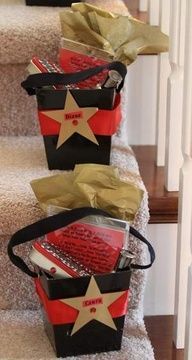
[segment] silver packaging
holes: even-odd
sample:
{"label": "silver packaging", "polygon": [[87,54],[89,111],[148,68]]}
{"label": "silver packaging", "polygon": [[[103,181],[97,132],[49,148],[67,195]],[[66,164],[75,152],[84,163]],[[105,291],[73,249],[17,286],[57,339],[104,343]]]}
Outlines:
{"label": "silver packaging", "polygon": [[123,80],[121,75],[120,75],[118,71],[114,70],[109,70],[108,72],[108,76],[106,80],[102,86],[102,88],[114,88],[118,87],[118,86],[121,82]]}
{"label": "silver packaging", "polygon": [[135,255],[131,252],[125,249],[122,249],[120,252],[120,254],[117,262],[116,269],[116,270],[120,270],[125,268],[130,267],[130,266],[132,262],[135,257]]}
{"label": "silver packaging", "polygon": [[74,52],[78,54],[81,54],[93,57],[109,62],[113,61],[114,57],[111,53],[99,48],[86,44],[69,39],[63,37],[62,39],[61,37],[61,47]]}
{"label": "silver packaging", "polygon": [[[69,273],[73,273],[75,275],[70,275],[74,277],[79,277],[84,276],[93,275],[92,271],[75,260],[69,255],[66,253],[60,251],[56,246],[49,243],[45,241],[40,241],[39,243],[42,248],[44,249],[60,262],[60,267],[64,269],[67,274],[68,270],[67,269],[71,270],[70,271]],[[42,266],[38,264],[38,266],[42,267],[44,269],[43,263],[42,262]],[[54,277],[54,273],[50,274]],[[54,261],[53,263],[53,269],[54,267]]]}

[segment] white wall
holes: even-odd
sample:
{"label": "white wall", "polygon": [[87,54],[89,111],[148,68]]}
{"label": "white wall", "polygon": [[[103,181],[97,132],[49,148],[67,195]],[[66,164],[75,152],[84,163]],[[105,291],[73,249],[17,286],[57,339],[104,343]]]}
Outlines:
{"label": "white wall", "polygon": [[128,67],[128,75],[127,73],[129,87],[128,85],[127,105],[128,103],[127,116],[128,118],[127,125],[128,143],[131,145],[154,145],[156,141],[156,118],[157,90],[157,76],[158,72],[157,63],[158,59],[156,55],[150,55],[144,56],[140,55],[135,62]]}
{"label": "white wall", "polygon": [[174,314],[174,302],[175,280],[176,254],[177,230],[177,224],[149,224],[148,227],[148,238],[154,247],[156,254],[156,259],[154,264],[151,269],[148,270],[148,277],[146,289],[145,293],[144,310],[144,315],[167,315]]}

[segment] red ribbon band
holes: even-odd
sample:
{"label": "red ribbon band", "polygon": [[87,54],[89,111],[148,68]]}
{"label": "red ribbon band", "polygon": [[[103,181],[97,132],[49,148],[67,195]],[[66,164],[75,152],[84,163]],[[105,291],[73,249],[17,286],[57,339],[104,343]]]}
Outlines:
{"label": "red ribbon band", "polygon": [[[55,325],[58,324],[64,324],[73,323],[75,322],[78,315],[79,311],[64,303],[59,300],[49,300],[43,288],[42,287],[39,279],[35,279],[36,290],[42,304],[47,314],[48,318],[51,323]],[[127,289],[127,291],[109,306],[108,309],[113,319],[114,318],[119,317],[125,315],[127,312],[128,300],[128,296],[129,292]]]}
{"label": "red ribbon band", "polygon": [[[98,110],[95,115],[92,116],[88,121],[88,123],[90,127],[95,135],[103,135],[110,136],[114,134],[116,132],[121,119],[120,102],[120,97],[118,94],[116,97],[114,108],[113,110]],[[43,135],[58,135],[59,133],[61,124],[42,113],[43,109],[42,111],[38,111],[41,133]]]}

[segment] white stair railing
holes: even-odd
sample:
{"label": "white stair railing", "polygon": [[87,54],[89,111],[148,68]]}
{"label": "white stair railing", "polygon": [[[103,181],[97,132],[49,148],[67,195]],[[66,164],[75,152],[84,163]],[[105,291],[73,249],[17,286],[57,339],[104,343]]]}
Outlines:
{"label": "white stair railing", "polygon": [[142,12],[148,11],[148,0],[139,0],[139,10]]}
{"label": "white stair railing", "polygon": [[171,0],[170,17],[170,46],[169,57],[171,68],[171,73],[168,80],[167,101],[167,113],[166,136],[166,154],[165,158],[166,178],[166,187],[168,191],[178,191],[179,185],[179,170],[182,163],[181,140],[182,116],[183,92],[183,80],[184,46],[185,12],[186,0]]}
{"label": "white stair railing", "polygon": [[[165,150],[166,128],[166,123],[167,101],[167,83],[171,70],[170,66],[168,53],[161,53],[158,57],[158,73],[157,106],[157,117],[156,134],[157,156],[156,160],[157,166],[165,166]],[[161,28],[161,31],[169,35],[170,21],[170,0],[160,0],[159,9],[159,24]]]}
{"label": "white stair railing", "polygon": [[[187,285],[188,271],[191,260],[192,251],[190,247],[190,241],[192,238],[192,40],[192,0],[187,0],[185,43],[184,79],[183,88],[183,100],[182,123],[182,144],[183,164],[180,171],[179,202],[178,240],[177,249],[176,275],[175,298],[175,313],[174,336],[174,341],[177,348],[182,348],[186,347],[185,360],[192,360],[192,317],[191,313],[192,309],[192,294],[191,290],[192,286],[192,264],[189,272],[188,287]],[[187,288],[188,290],[188,302],[187,309],[186,311],[187,295]],[[187,323],[186,332],[186,344],[185,341],[185,327]]]}

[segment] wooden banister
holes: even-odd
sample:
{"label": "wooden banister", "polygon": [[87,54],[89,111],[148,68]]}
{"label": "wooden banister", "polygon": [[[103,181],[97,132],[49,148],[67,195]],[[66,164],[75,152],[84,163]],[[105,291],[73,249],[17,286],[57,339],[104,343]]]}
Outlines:
{"label": "wooden banister", "polygon": [[134,152],[139,165],[141,176],[148,192],[149,198],[149,203],[150,219],[149,223],[177,223],[178,217],[178,192],[168,192],[165,188],[165,171],[164,167],[156,167],[156,153],[157,149],[156,146],[144,145],[140,146],[131,146]]}

